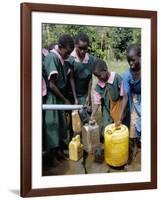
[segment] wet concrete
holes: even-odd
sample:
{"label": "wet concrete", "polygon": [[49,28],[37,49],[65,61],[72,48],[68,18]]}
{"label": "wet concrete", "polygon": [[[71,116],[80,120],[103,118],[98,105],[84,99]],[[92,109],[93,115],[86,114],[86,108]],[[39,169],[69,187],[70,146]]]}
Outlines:
{"label": "wet concrete", "polygon": [[[94,156],[93,154],[89,154],[86,160],[86,169],[88,174],[99,173],[114,173],[119,172],[136,171],[140,171],[141,169],[141,151],[138,151],[134,159],[130,165],[126,165],[122,167],[118,168],[114,168],[109,166],[105,161],[102,163],[98,163],[94,161]],[[60,162],[54,162],[53,160],[53,166],[52,164],[47,166],[49,159],[46,159],[46,165],[43,169],[42,175],[44,176],[57,175],[66,175],[81,174],[85,174],[85,170],[83,164],[83,159],[82,157],[79,161],[64,160]]]}

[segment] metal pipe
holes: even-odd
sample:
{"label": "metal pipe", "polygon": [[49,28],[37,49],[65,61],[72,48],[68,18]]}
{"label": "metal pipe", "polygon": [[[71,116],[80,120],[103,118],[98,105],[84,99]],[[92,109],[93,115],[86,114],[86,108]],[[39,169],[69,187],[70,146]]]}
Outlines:
{"label": "metal pipe", "polygon": [[83,105],[69,105],[65,104],[67,105],[63,104],[43,104],[42,107],[43,110],[78,110],[83,108]]}

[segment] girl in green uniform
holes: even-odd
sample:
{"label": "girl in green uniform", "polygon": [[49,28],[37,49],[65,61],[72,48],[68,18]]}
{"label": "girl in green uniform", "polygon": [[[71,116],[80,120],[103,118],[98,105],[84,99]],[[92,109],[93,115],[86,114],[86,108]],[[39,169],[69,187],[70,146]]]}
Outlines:
{"label": "girl in green uniform", "polygon": [[[69,65],[69,63],[65,60],[67,59],[74,48],[74,42],[70,35],[62,35],[59,39],[58,43],[50,52],[45,58],[43,64],[43,71],[47,81],[47,87],[46,104],[70,104],[69,100],[66,97],[66,89],[67,79],[69,78],[74,97],[76,100],[76,96],[74,84],[74,80],[73,80],[70,72],[71,72]],[[63,152],[64,142],[65,137],[66,139],[67,133],[67,127],[65,111],[61,110],[62,111],[52,110],[49,110],[45,111],[45,134],[44,132],[45,137],[44,141],[45,149],[50,152],[59,160],[64,158]]]}
{"label": "girl in green uniform", "polygon": [[94,95],[94,106],[93,111],[91,115],[91,120],[94,120],[97,112],[100,105],[102,106],[102,111],[103,129],[102,133],[103,132],[105,127],[113,122],[118,115],[119,118],[119,114],[117,109],[113,109],[115,113],[114,112],[111,116],[111,105],[116,105],[123,95],[123,90],[122,79],[120,75],[114,72],[109,72],[106,64],[105,61],[98,59],[97,59],[94,64],[94,72],[93,70],[94,75],[98,78],[98,81],[95,88]]}
{"label": "girl in green uniform", "polygon": [[75,38],[75,46],[74,50],[71,54],[69,61],[72,67],[73,71],[73,75],[75,83],[77,99],[79,104],[85,105],[89,108],[91,101],[91,94],[92,80],[92,76],[93,64],[96,58],[88,53],[89,39],[87,35],[83,33],[79,33]]}

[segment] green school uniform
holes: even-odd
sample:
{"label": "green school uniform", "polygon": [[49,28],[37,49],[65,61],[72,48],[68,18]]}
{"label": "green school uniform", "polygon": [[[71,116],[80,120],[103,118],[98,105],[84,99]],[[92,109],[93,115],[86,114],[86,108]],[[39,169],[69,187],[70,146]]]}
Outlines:
{"label": "green school uniform", "polygon": [[[60,147],[67,135],[67,125],[66,120],[65,111],[50,110],[46,110],[48,111],[45,111],[45,137],[44,142],[46,151],[56,147]],[[56,85],[63,95],[65,95],[66,89],[67,80],[67,76],[69,68],[68,63],[66,62],[62,65],[59,58],[58,57],[55,53],[51,53],[46,57],[45,57],[43,65],[43,71],[47,81],[50,74],[50,73],[55,72],[57,73],[57,78],[55,82]],[[64,104],[64,102],[52,93],[48,87],[47,89],[46,104]]]}
{"label": "green school uniform", "polygon": [[75,83],[76,93],[79,105],[80,104],[81,104],[85,105],[87,94],[88,96],[88,86],[90,81],[92,77],[92,75],[93,65],[96,58],[93,56],[89,54],[88,53],[89,58],[88,62],[85,63],[76,61],[75,57],[71,56],[70,55],[69,61],[71,65],[73,71],[73,75]]}
{"label": "green school uniform", "polygon": [[[103,123],[103,131],[105,127],[113,122],[113,121],[110,115],[110,101],[109,96],[111,97],[112,101],[117,101],[120,97],[120,88],[122,80],[121,76],[117,74],[115,74],[114,80],[112,84],[108,83],[107,84],[106,86],[102,88],[102,87],[97,84],[95,90],[96,92],[100,94],[101,98],[102,113]],[[105,89],[107,86],[107,90]],[[108,89],[108,93],[107,91]]]}

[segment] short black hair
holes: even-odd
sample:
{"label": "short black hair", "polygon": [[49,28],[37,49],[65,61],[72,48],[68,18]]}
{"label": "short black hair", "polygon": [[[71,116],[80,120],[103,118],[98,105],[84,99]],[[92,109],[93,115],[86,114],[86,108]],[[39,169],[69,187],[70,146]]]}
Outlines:
{"label": "short black hair", "polygon": [[101,59],[96,59],[93,66],[93,72],[96,71],[100,72],[103,71],[107,71],[108,68],[107,65],[105,61]]}
{"label": "short black hair", "polygon": [[51,43],[50,45],[49,43],[48,49],[49,51],[53,49],[55,47],[56,43]]}
{"label": "short black hair", "polygon": [[141,49],[139,45],[135,44],[132,44],[128,46],[126,52],[127,56],[132,49],[136,51],[135,52],[138,54],[136,55],[140,57],[141,55]]}
{"label": "short black hair", "polygon": [[80,41],[87,42],[87,43],[89,47],[89,37],[84,33],[81,32],[79,33],[75,36],[75,44],[78,44],[79,42]]}
{"label": "short black hair", "polygon": [[58,41],[58,45],[64,48],[69,48],[74,49],[74,42],[73,38],[69,35],[68,34],[64,34],[60,36]]}

